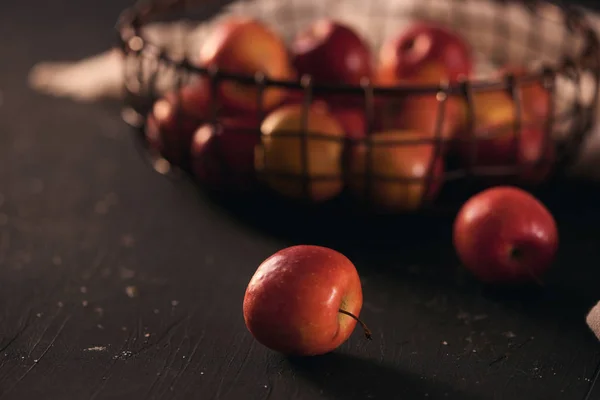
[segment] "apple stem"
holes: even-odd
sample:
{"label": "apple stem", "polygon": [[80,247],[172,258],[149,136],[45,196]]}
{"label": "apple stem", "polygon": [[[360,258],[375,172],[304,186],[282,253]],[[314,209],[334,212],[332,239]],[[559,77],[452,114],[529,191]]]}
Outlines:
{"label": "apple stem", "polygon": [[358,318],[358,317],[351,313],[345,310],[339,308],[338,312],[343,314],[349,316],[355,320],[360,324],[364,331],[365,336],[368,340],[372,340],[372,333],[365,323]]}
{"label": "apple stem", "polygon": [[546,286],[545,285],[543,281],[530,269],[528,269],[528,271],[531,277],[536,284],[542,287]]}

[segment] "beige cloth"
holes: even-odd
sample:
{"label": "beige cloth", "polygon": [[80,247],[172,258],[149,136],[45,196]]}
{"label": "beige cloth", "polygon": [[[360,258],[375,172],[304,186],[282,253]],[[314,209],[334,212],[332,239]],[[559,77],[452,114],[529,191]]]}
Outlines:
{"label": "beige cloth", "polygon": [[588,325],[598,338],[600,341],[600,302],[594,306],[589,313],[586,319],[586,321]]}

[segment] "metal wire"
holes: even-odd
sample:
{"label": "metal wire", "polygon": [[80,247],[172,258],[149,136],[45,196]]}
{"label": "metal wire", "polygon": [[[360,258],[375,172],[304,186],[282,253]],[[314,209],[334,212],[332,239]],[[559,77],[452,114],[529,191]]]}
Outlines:
{"label": "metal wire", "polygon": [[[260,135],[260,123],[269,110],[265,109],[265,91],[285,89],[302,93],[303,114],[300,131],[279,133],[277,138],[294,137],[299,140],[302,174],[292,174],[271,170],[263,150],[263,170],[258,172],[264,176],[298,181],[304,199],[310,200],[315,182],[347,179],[346,166],[342,167],[342,176],[318,176],[311,172],[310,146],[316,140],[337,140],[348,148],[349,138],[334,138],[309,129],[309,115],[313,100],[325,96],[362,96],[367,135],[366,139],[351,139],[352,145],[365,145],[364,198],[368,204],[375,180],[390,181],[389,177],[378,176],[373,169],[373,146],[380,145],[369,138],[374,126],[374,117],[377,105],[376,99],[409,99],[413,96],[435,96],[438,104],[434,136],[413,141],[406,140],[396,143],[385,141],[385,146],[410,146],[416,143],[430,144],[433,148],[433,157],[424,175],[416,180],[426,180],[422,206],[427,205],[431,188],[441,178],[446,185],[454,181],[480,180],[491,177],[517,178],[527,169],[542,167],[549,146],[556,146],[556,157],[552,176],[560,176],[575,159],[594,121],[600,85],[600,40],[580,10],[568,4],[557,6],[563,16],[562,24],[565,34],[559,45],[560,59],[556,65],[544,64],[541,68],[516,76],[510,71],[503,75],[482,79],[467,79],[457,82],[423,85],[400,85],[392,87],[379,87],[366,80],[360,85],[339,84],[315,82],[309,77],[291,80],[278,80],[261,73],[248,76],[195,65],[186,60],[172,59],[165,50],[145,38],[142,31],[143,26],[154,19],[166,17],[173,12],[185,11],[192,2],[183,0],[156,0],[140,2],[122,12],[117,23],[119,45],[125,55],[125,107],[134,110],[140,115],[147,115],[157,97],[156,87],[166,69],[173,69],[176,75],[172,89],[179,93],[185,84],[184,77],[193,76],[209,82],[212,99],[209,120],[213,127],[213,134],[218,134],[217,125],[222,122],[218,110],[220,95],[219,85],[234,82],[240,86],[254,87],[257,93],[256,110],[259,126],[257,130],[249,130],[248,134]],[[476,112],[478,93],[507,92],[513,101],[515,118],[512,125],[516,153],[510,166],[489,165],[483,166],[478,162],[478,142]],[[540,84],[548,93],[548,115],[543,124],[544,135],[542,155],[533,161],[520,159],[521,133],[524,126],[522,96],[523,88]],[[466,108],[466,135],[453,140],[460,146],[469,145],[468,162],[464,165],[446,169],[442,177],[435,176],[436,163],[448,143],[443,132],[445,120],[448,116],[448,98],[463,102]],[[522,0],[530,15],[530,25],[523,41],[529,54],[539,54],[543,49],[539,26],[542,20],[540,10],[548,4],[538,0]],[[487,28],[493,35],[492,50],[504,61],[508,60],[507,44],[519,39],[508,27],[506,15],[496,14]],[[492,0],[452,0],[448,15],[450,22],[462,25],[466,30],[478,28],[472,23],[477,19],[467,11],[467,3]],[[555,112],[557,78],[565,80],[574,86],[575,95],[568,113],[558,116]],[[584,105],[581,100],[583,74],[591,75],[594,85],[592,102]],[[573,130],[566,138],[556,139],[553,132],[562,120],[574,121]],[[281,10],[275,12],[288,15],[291,26],[300,26],[300,17],[292,0],[281,0],[289,2],[289,14]],[[420,2],[418,11],[426,11],[436,0]],[[574,40],[582,40],[580,54],[572,54]],[[395,182],[414,182],[413,178],[397,177]],[[511,0],[495,0],[504,7],[510,6]],[[374,0],[369,14],[378,15]],[[132,74],[131,61],[138,65]],[[220,156],[220,162],[226,165],[226,157]],[[206,2],[195,1],[200,8]],[[137,135],[138,140],[145,140],[143,135]]]}

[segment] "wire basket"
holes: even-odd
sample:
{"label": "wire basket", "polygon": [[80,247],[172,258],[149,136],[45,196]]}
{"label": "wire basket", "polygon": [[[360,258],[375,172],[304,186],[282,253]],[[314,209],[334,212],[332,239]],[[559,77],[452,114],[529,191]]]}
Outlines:
{"label": "wire basket", "polygon": [[[539,1],[461,0],[383,1],[323,1],[321,6],[298,1],[269,0],[239,1],[216,17],[191,30],[200,44],[209,30],[227,16],[243,14],[259,18],[288,42],[298,31],[317,18],[330,17],[352,26],[377,50],[389,34],[400,29],[398,21],[425,20],[449,27],[467,40],[477,55],[482,55],[497,65],[514,64],[526,66],[526,72],[494,74],[476,73],[472,78],[432,85],[409,85],[381,86],[366,78],[356,85],[316,82],[309,76],[277,81],[260,72],[253,75],[240,75],[218,68],[195,65],[190,43],[180,46],[178,53],[144,31],[150,22],[180,13],[206,9],[211,3],[179,0],[140,2],[123,12],[117,24],[120,44],[125,57],[125,119],[138,130],[136,137],[157,171],[171,174],[175,171],[191,172],[189,159],[173,165],[172,158],[159,154],[148,142],[149,115],[159,100],[170,93],[180,94],[192,83],[205,82],[210,86],[210,115],[202,120],[178,119],[177,126],[204,125],[207,136],[218,135],[227,117],[220,112],[220,85],[231,83],[254,89],[256,96],[253,124],[237,129],[239,133],[258,140],[253,155],[255,170],[235,177],[235,181],[249,184],[235,186],[262,192],[277,192],[297,201],[313,203],[329,200],[339,194],[364,208],[398,212],[412,211],[449,204],[457,197],[461,199],[490,184],[513,184],[532,190],[559,180],[577,157],[583,142],[595,121],[600,81],[600,41],[580,9],[570,5],[553,5]],[[510,130],[518,150],[525,127],[520,91],[537,84],[546,94],[548,115],[537,123],[543,133],[542,149],[536,157],[523,161],[516,153],[504,164],[485,165],[478,159],[477,112],[480,96],[504,91],[513,99],[514,117],[511,123],[498,129]],[[295,171],[278,171],[266,160],[261,123],[272,110],[264,108],[266,92],[285,89],[302,109],[301,129],[285,133],[285,137],[296,141],[298,164]],[[372,135],[377,126],[376,117],[384,101],[409,101],[425,97],[436,100],[432,134],[411,140]],[[365,122],[365,137],[331,137],[309,130],[309,114],[316,101],[325,97],[350,99]],[[427,146],[431,151],[430,161],[421,173],[409,176],[381,174],[375,166],[385,157],[396,160],[403,155],[386,154],[392,147]],[[329,174],[311,171],[310,147],[321,139],[340,149],[340,164]],[[462,136],[449,139],[442,134],[452,100],[465,106],[465,123]],[[233,179],[227,155],[221,154],[205,171],[208,176]],[[348,157],[358,147],[363,158],[359,171],[349,166]],[[462,149],[460,160],[446,153],[449,146]],[[345,9],[340,15],[332,15],[330,3]],[[438,169],[438,160],[443,160],[443,172]]]}

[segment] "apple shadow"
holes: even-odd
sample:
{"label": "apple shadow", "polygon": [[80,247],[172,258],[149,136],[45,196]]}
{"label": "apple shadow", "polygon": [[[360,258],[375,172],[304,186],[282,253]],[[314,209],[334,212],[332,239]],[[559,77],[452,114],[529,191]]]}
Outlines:
{"label": "apple shadow", "polygon": [[369,359],[341,353],[334,352],[322,356],[302,358],[288,358],[287,360],[292,370],[300,377],[309,382],[331,399],[342,400],[389,399],[422,399],[420,398],[475,400],[479,398],[473,396],[447,384],[425,380],[416,374],[405,371],[388,364],[382,363]]}

